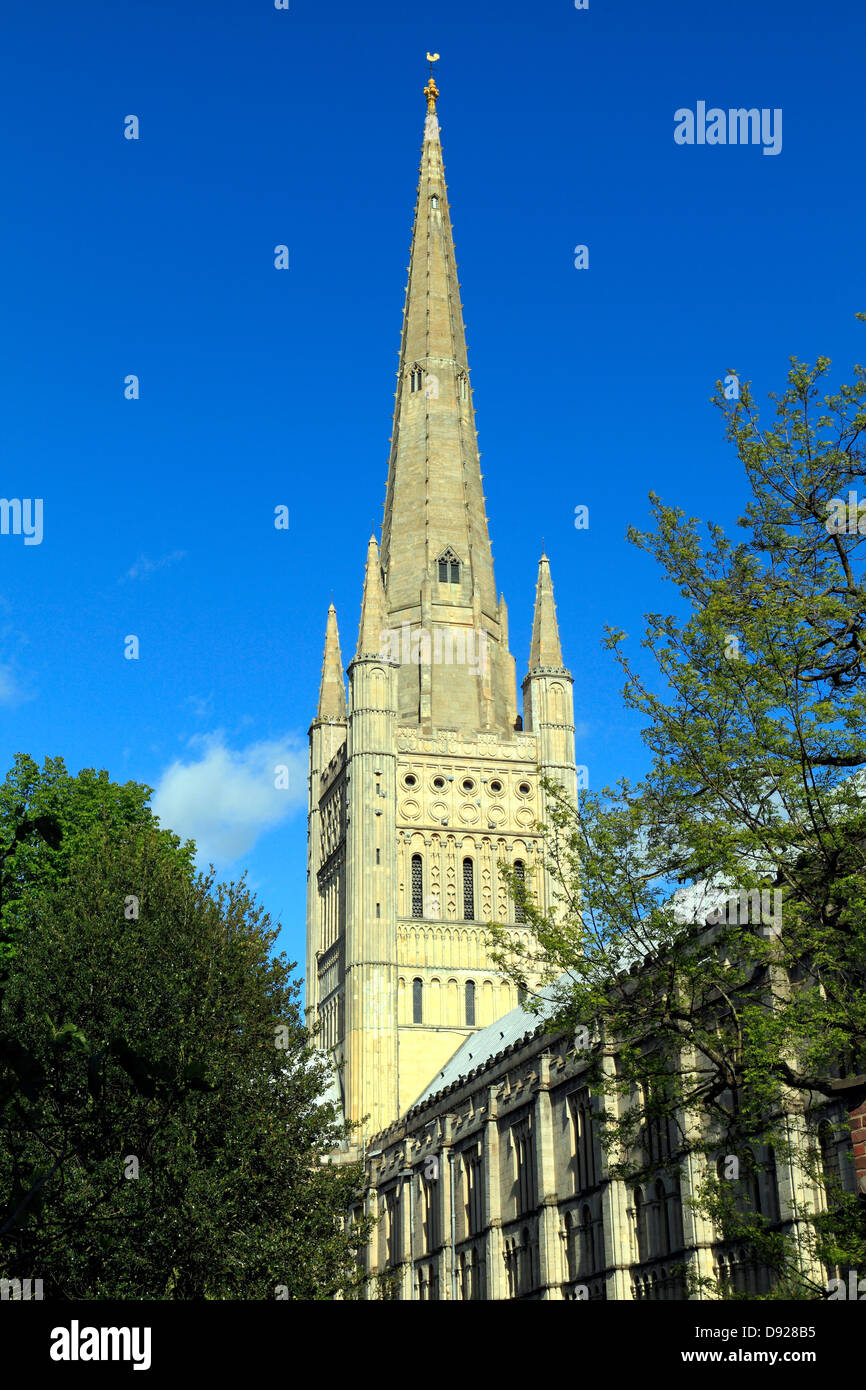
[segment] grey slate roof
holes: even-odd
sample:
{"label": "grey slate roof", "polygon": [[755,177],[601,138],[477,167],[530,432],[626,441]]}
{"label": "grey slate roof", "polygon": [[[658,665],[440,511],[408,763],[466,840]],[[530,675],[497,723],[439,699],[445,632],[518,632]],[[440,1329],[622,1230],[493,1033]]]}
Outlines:
{"label": "grey slate roof", "polygon": [[551,1004],[546,1000],[540,1015],[533,1014],[522,1007],[518,1006],[489,1025],[468,1037],[431,1081],[410,1109],[424,1102],[529,1033],[533,1034],[552,1008]]}

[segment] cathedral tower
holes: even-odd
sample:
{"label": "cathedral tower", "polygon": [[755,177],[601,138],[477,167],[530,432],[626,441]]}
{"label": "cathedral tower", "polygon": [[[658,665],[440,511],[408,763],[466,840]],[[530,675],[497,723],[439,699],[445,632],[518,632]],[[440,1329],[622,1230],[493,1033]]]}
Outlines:
{"label": "cathedral tower", "polygon": [[319,707],[310,731],[307,951],[307,999],[310,1021],[320,1025],[319,1043],[335,1056],[346,1118],[362,1122],[361,1137],[385,1128],[409,1107],[467,1037],[516,1005],[512,987],[498,976],[485,942],[491,920],[524,932],[498,865],[504,862],[520,872],[543,903],[549,890],[539,872],[540,769],[576,793],[572,680],[562,661],[548,557],[540,561],[529,669],[523,684],[525,730],[517,711],[515,664],[509,646],[505,598],[497,600],[437,112],[438,91],[431,75],[404,310],[381,549],[369,539],[357,649],[350,664],[347,704],[334,605],[328,613]]}

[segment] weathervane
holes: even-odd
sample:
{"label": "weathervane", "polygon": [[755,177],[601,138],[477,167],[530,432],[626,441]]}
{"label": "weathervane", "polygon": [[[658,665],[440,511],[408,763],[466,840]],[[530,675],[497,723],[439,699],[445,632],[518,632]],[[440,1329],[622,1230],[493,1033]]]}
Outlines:
{"label": "weathervane", "polygon": [[434,113],[436,109],[436,100],[439,94],[438,88],[436,86],[433,71],[433,65],[441,56],[437,53],[431,53],[428,51],[426,56],[430,64],[430,77],[427,85],[423,91],[427,99],[428,112]]}

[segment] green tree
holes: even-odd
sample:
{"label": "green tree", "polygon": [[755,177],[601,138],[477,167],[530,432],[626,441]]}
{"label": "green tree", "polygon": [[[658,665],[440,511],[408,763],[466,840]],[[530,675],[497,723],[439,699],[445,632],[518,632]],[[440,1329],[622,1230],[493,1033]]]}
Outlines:
{"label": "green tree", "polygon": [[[749,1165],[754,1145],[783,1159],[793,1143],[782,1115],[789,1109],[811,1112],[836,1094],[834,1077],[866,1068],[866,670],[866,471],[862,446],[866,424],[866,372],[855,366],[853,384],[822,395],[830,363],[823,357],[813,367],[794,360],[770,422],[761,420],[748,384],[734,402],[717,389],[729,439],[745,468],[750,494],[736,542],[711,523],[703,540],[698,521],[650,494],[656,529],[628,538],[656,561],[683,601],[678,615],[648,614],[643,642],[657,674],[647,677],[624,652],[625,634],[608,630],[605,641],[625,672],[624,703],[642,715],[650,768],[642,780],[582,794],[579,810],[548,782],[547,861],[557,888],[556,911],[544,916],[511,874],[511,888],[535,931],[535,951],[549,981],[558,1024],[595,1027],[592,1067],[595,1084],[616,1098],[607,1138],[622,1174],[649,1172],[646,1138],[664,1128],[673,1160],[709,1131],[706,1156],[726,1152]],[[697,1200],[729,1238],[746,1242],[756,1259],[774,1271],[779,1296],[820,1297],[827,1291],[787,1242],[712,1169]],[[864,1200],[838,1191],[812,1227],[812,1250],[831,1264],[866,1265]],[[697,884],[737,898],[706,924],[712,902],[693,915]],[[517,983],[527,983],[529,961],[502,937],[500,960]],[[602,1058],[613,1051],[619,1060],[615,1078]],[[818,1155],[810,1148],[812,1171],[819,1178]],[[692,885],[692,899],[672,892]]]}
{"label": "green tree", "polygon": [[[71,865],[92,838],[106,833],[119,843],[145,825],[159,826],[149,807],[151,789],[139,783],[113,784],[105,770],[83,769],[77,776],[69,773],[62,758],[46,758],[42,768],[29,756],[19,753],[0,788],[0,984],[4,963],[12,957],[21,924],[24,898],[29,902],[34,893],[43,893],[67,879]],[[161,853],[174,858],[193,876],[194,844],[182,841],[169,830],[161,830],[158,839]]]}
{"label": "green tree", "polygon": [[[212,877],[192,878],[187,860],[147,817],[108,814],[78,838],[61,875],[32,869],[16,897],[16,948],[8,963],[0,1042],[0,1267],[4,1278],[42,1278],[47,1298],[328,1298],[353,1295],[357,1285],[356,1251],[367,1225],[346,1220],[359,1188],[359,1169],[325,1161],[343,1135],[334,1107],[322,1101],[327,1074],[302,1022],[292,964],[272,952],[277,931],[242,882],[218,887]],[[124,799],[103,789],[98,798],[116,808]],[[60,799],[53,808],[61,821],[73,824]]]}

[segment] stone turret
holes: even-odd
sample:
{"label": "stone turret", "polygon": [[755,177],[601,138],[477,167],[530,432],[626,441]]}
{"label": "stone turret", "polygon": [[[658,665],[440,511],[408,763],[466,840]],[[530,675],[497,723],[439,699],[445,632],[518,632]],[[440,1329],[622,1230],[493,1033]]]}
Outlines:
{"label": "stone turret", "polygon": [[[560,784],[574,802],[577,796],[577,774],[575,764],[575,733],[573,703],[573,679],[563,661],[549,560],[543,552],[539,564],[529,668],[523,682],[524,714],[525,729],[536,734],[540,769],[543,775]],[[547,819],[547,796],[542,798],[542,821]],[[551,901],[552,884],[548,874],[546,891]]]}
{"label": "stone turret", "polygon": [[349,1119],[367,1119],[366,1128],[375,1129],[393,1118],[397,1108],[398,1080],[397,1058],[396,755],[396,665],[383,651],[383,636],[386,626],[385,596],[376,539],[369,538],[357,651],[349,667],[350,702],[347,746],[346,835],[346,897],[348,905],[345,942],[345,1034]]}
{"label": "stone turret", "polygon": [[338,933],[338,923],[333,920],[336,893],[329,893],[325,899],[315,890],[324,859],[321,817],[321,787],[332,779],[335,766],[344,762],[347,731],[347,706],[336,611],[332,602],[328,611],[319,698],[316,716],[309,729],[310,757],[307,864],[307,946],[306,1001],[311,1024],[317,1020],[320,998],[318,960],[327,951],[329,934]]}

